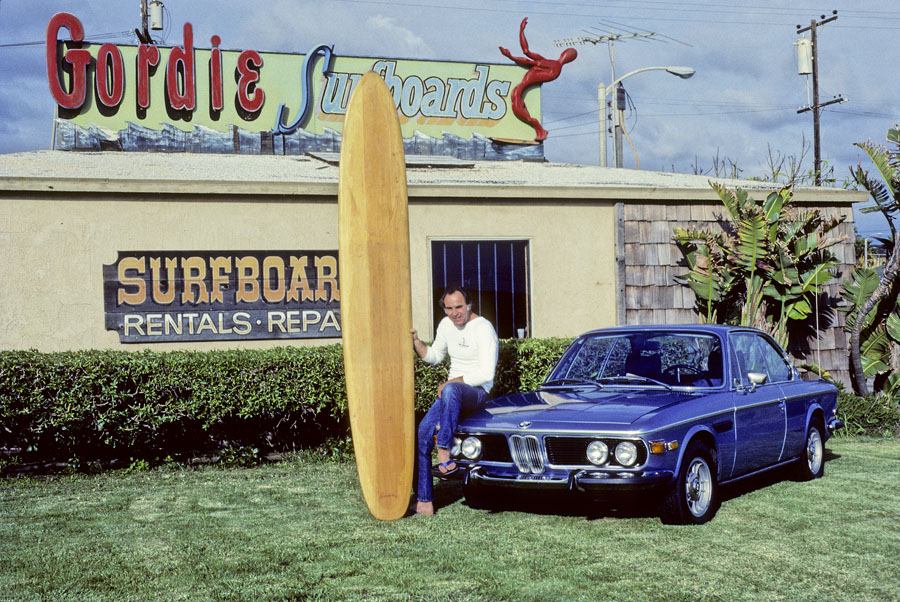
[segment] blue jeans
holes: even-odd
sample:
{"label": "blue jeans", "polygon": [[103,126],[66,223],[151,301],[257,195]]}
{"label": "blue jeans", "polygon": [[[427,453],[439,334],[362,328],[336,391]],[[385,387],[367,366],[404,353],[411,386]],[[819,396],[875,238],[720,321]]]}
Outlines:
{"label": "blue jeans", "polygon": [[437,431],[437,447],[442,448],[452,448],[453,438],[460,415],[465,415],[483,407],[488,394],[483,388],[470,386],[460,382],[450,382],[445,385],[441,393],[419,424],[417,436],[417,499],[421,502],[429,502],[433,500],[433,485],[431,469],[431,456],[434,445],[434,437],[437,426],[441,427]]}

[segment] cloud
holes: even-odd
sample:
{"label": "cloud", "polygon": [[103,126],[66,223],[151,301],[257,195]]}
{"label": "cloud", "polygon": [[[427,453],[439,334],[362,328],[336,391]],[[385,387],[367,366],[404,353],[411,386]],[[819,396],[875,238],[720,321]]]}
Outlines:
{"label": "cloud", "polygon": [[395,49],[399,56],[421,58],[434,58],[434,53],[430,47],[423,38],[409,29],[398,25],[395,19],[379,15],[368,18],[370,36],[392,42],[385,45]]}
{"label": "cloud", "polygon": [[350,55],[428,58],[433,57],[434,53],[423,37],[408,27],[400,24],[394,18],[380,14],[367,14],[354,4],[337,2],[298,2],[287,0],[277,0],[267,3],[267,10],[254,11],[243,19],[237,30],[237,39],[248,47],[256,46],[258,50],[303,53],[317,44],[334,44],[336,54]]}

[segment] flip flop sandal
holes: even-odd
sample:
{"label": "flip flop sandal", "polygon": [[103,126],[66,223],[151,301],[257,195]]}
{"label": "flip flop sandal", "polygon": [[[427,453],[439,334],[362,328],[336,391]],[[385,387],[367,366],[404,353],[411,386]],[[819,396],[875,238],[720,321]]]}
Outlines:
{"label": "flip flop sandal", "polygon": [[[437,467],[433,467],[433,472],[439,479],[444,480],[448,480],[450,476],[461,470],[460,467],[454,460],[450,460],[450,461],[439,463]],[[456,466],[452,469],[447,468],[452,464]],[[440,468],[446,469],[446,471],[441,471]]]}

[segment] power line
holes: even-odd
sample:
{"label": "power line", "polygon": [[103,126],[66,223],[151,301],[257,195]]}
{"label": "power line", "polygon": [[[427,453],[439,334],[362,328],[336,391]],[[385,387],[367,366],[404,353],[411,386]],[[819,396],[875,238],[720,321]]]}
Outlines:
{"label": "power line", "polygon": [[[89,43],[94,40],[107,39],[113,39],[126,37],[133,38],[134,36],[133,32],[129,31],[123,31],[119,32],[113,32],[97,34],[93,34],[89,36],[84,36],[84,42]],[[20,47],[41,45],[42,46],[46,44],[46,40],[39,40],[41,41],[20,42],[16,43],[0,44],[0,48]]]}
{"label": "power line", "polygon": [[[398,2],[386,0],[333,0],[348,3],[406,8],[449,9],[459,11],[503,13],[522,14],[521,8],[488,8],[482,5],[476,6],[438,6],[413,2]],[[653,10],[652,14],[639,16],[643,21],[657,21],[736,25],[789,26],[785,21],[716,20],[710,19],[662,17],[658,13],[665,8],[671,9],[671,3],[659,3],[665,5],[661,8],[655,7],[640,10]],[[608,8],[615,10],[628,11],[628,7],[607,7],[595,4],[558,3],[536,2],[542,6],[563,7],[569,5],[591,10],[588,14],[580,12],[566,12],[565,17],[597,17],[636,18],[634,12],[630,11],[625,14],[610,15],[598,11]],[[531,15],[553,16],[558,17],[560,11],[530,10]],[[725,14],[748,14],[757,15],[758,11],[749,12],[745,11],[719,11]],[[873,26],[866,29],[891,30],[900,30],[900,26],[893,27]],[[773,17],[789,17],[800,13],[796,11]],[[859,18],[884,20],[884,16],[878,17],[858,17]],[[686,6],[700,6],[695,12],[709,12],[702,9],[702,5],[690,5]],[[685,4],[679,4],[678,14],[685,12],[681,8]],[[899,13],[876,13],[893,15]]]}

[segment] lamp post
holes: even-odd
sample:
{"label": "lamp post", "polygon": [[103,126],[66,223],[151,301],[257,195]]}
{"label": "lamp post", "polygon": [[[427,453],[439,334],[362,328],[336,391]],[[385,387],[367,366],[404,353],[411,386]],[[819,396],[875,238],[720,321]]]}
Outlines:
{"label": "lamp post", "polygon": [[[605,87],[601,82],[598,87],[598,94],[600,106],[601,127],[600,138],[600,166],[607,167],[607,124],[609,117],[607,110],[606,98],[624,79],[641,72],[656,70],[662,70],[686,80],[695,74],[695,70],[689,67],[677,66],[642,67],[614,80],[609,86]],[[613,96],[613,100],[615,144],[615,167],[622,167],[621,132],[620,113],[617,96]]]}

